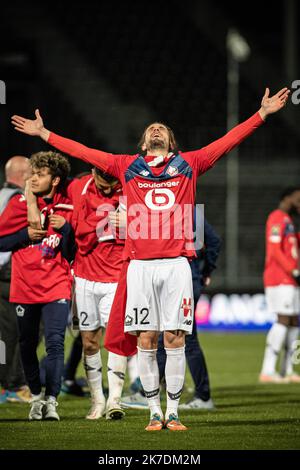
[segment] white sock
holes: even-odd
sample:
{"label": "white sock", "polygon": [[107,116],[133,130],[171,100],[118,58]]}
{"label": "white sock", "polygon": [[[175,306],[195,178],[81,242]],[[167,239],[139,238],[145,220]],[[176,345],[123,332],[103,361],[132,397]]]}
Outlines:
{"label": "white sock", "polygon": [[166,386],[167,400],[167,409],[165,417],[168,419],[170,414],[178,415],[178,408],[179,402],[183,387],[185,376],[186,357],[185,356],[185,346],[180,348],[165,348],[167,356],[165,371]]}
{"label": "white sock", "polygon": [[138,370],[138,365],[137,354],[130,356],[127,359],[127,367],[130,383],[131,384],[135,382],[138,379],[139,375]]}
{"label": "white sock", "polygon": [[108,376],[109,396],[108,401],[111,403],[119,403],[122,393],[124,383],[125,375],[127,364],[127,357],[115,354],[116,353],[109,352],[108,357]]}
{"label": "white sock", "polygon": [[76,382],[73,380],[65,380],[64,383],[68,386],[70,386],[74,384]]}
{"label": "white sock", "polygon": [[286,338],[287,332],[287,326],[279,323],[274,323],[269,332],[266,339],[266,344],[264,357],[262,369],[261,373],[265,375],[271,375],[275,374],[276,370],[276,364],[278,356]]}
{"label": "white sock", "polygon": [[41,393],[36,395],[34,394],[32,394],[31,402],[36,401],[43,400],[44,398],[44,396],[42,392]]}
{"label": "white sock", "polygon": [[55,401],[56,403],[56,397],[54,396],[45,396],[46,401]]}
{"label": "white sock", "polygon": [[157,349],[152,350],[148,350],[142,349],[138,347],[138,369],[140,378],[144,391],[145,395],[147,399],[150,410],[150,415],[157,414],[163,418],[163,414],[161,408],[160,400],[159,377],[159,371],[157,361]]}
{"label": "white sock", "polygon": [[96,403],[103,402],[105,399],[103,392],[102,383],[102,362],[100,352],[99,350],[96,354],[89,356],[84,354],[84,366],[86,373],[88,383],[90,390],[92,401]]}
{"label": "white sock", "polygon": [[284,354],[282,362],[281,373],[284,376],[288,375],[292,375],[294,373],[293,366],[293,354],[297,346],[293,343],[298,339],[299,333],[299,327],[291,326],[289,326],[288,329],[285,343],[285,347]]}

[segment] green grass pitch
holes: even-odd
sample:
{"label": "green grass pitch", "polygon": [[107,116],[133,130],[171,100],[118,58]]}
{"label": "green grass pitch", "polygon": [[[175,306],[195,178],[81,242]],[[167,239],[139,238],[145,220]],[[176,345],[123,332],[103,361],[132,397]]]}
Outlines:
{"label": "green grass pitch", "polygon": [[[64,396],[59,398],[60,422],[27,422],[29,404],[0,404],[0,449],[53,449],[140,450],[191,450],[214,449],[300,449],[300,384],[276,385],[258,385],[257,380],[265,342],[265,335],[256,333],[230,334],[205,333],[199,336],[205,352],[210,373],[212,394],[217,409],[213,412],[193,411],[181,412],[180,416],[183,423],[189,427],[188,432],[178,433],[165,430],[149,434],[143,430],[149,419],[148,411],[128,410],[123,421],[107,421],[103,419],[94,422],[86,421],[84,417],[89,407],[89,399]],[[193,386],[188,372],[182,402],[191,397],[190,387]],[[80,369],[79,374],[84,375]]]}

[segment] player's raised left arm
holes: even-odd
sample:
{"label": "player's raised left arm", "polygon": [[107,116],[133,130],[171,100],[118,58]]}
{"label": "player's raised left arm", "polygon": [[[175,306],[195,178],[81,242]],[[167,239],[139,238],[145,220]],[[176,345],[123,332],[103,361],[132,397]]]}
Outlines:
{"label": "player's raised left arm", "polygon": [[270,92],[267,87],[261,102],[261,107],[255,114],[245,121],[237,125],[226,134],[200,150],[188,153],[197,160],[198,166],[198,174],[203,173],[213,166],[217,160],[237,146],[253,133],[257,128],[261,126],[269,115],[277,112],[283,108],[287,102],[290,91],[286,86],[273,96],[269,96]]}
{"label": "player's raised left arm", "polygon": [[263,120],[266,120],[267,116],[277,112],[283,108],[287,102],[290,91],[287,87],[281,88],[281,90],[271,97],[269,96],[270,92],[269,88],[266,88],[265,93],[262,99],[261,103],[261,107],[258,112]]}
{"label": "player's raised left arm", "polygon": [[271,97],[269,97],[270,90],[267,87],[261,102],[261,106],[258,112],[245,121],[231,129],[227,134],[210,144],[204,148],[206,152],[210,164],[212,165],[225,154],[229,153],[234,148],[242,142],[254,132],[259,127],[264,123],[268,115],[275,113],[282,109],[286,104],[290,91],[285,87]]}

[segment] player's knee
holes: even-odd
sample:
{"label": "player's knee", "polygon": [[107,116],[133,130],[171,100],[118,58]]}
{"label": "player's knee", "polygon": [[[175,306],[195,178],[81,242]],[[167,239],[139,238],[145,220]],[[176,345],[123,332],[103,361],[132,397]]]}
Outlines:
{"label": "player's knee", "polygon": [[164,346],[168,349],[168,348],[172,348],[176,349],[177,348],[181,348],[185,346],[185,344],[184,340],[174,339],[170,339],[172,340],[165,340]]}
{"label": "player's knee", "polygon": [[19,344],[21,351],[28,350],[35,351],[38,345],[38,341],[35,340],[31,338],[26,338],[26,336],[22,336],[19,340]]}
{"label": "player's knee", "polygon": [[290,317],[290,322],[289,326],[294,327],[299,327],[299,317],[298,315],[294,315]]}
{"label": "player's knee", "polygon": [[166,331],[164,334],[164,346],[167,348],[179,348],[184,346],[185,344],[185,334],[183,331],[173,332]]}
{"label": "player's knee", "polygon": [[88,355],[92,355],[96,354],[99,350],[100,349],[98,341],[95,340],[97,339],[89,338],[83,338],[83,348],[84,354]]}
{"label": "player's knee", "polygon": [[149,350],[158,348],[158,340],[157,336],[147,335],[140,335],[138,341],[138,346],[142,349]]}
{"label": "player's knee", "polygon": [[64,335],[62,334],[54,334],[46,338],[46,350],[47,354],[55,353],[56,354],[64,354]]}
{"label": "player's knee", "polygon": [[145,339],[139,343],[139,347],[142,349],[149,350],[157,349],[157,342],[151,339]]}
{"label": "player's knee", "polygon": [[36,354],[37,342],[31,341],[26,341],[25,337],[24,339],[20,340],[19,344],[20,348],[21,355],[23,360],[25,360],[29,357],[31,361],[33,355],[35,355]]}
{"label": "player's knee", "polygon": [[277,318],[277,322],[280,324],[284,325],[285,326],[289,326],[290,321],[290,317],[286,315],[278,314]]}

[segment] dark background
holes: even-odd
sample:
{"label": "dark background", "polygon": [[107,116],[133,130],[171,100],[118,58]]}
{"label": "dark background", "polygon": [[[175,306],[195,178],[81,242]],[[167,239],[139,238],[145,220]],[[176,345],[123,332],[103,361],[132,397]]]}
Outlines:
{"label": "dark background", "polygon": [[[227,77],[228,67],[226,37],[229,28],[235,27],[250,45],[251,53],[247,61],[240,64],[239,105],[239,120],[245,119],[258,110],[266,85],[274,92],[300,78],[298,65],[299,37],[299,10],[296,0],[265,2],[254,0],[250,2],[193,1],[88,1],[79,4],[28,2],[1,5],[0,52],[0,79],[6,83],[6,104],[0,106],[0,176],[6,159],[18,154],[27,156],[47,147],[41,140],[16,133],[10,123],[10,115],[17,114],[33,117],[34,109],[39,108],[47,128],[96,148],[118,153],[135,153],[138,140],[145,126],[155,120],[164,121],[173,128],[181,150],[185,151],[202,147],[226,132],[227,120]],[[261,290],[264,253],[264,226],[267,214],[278,205],[278,195],[284,187],[299,184],[299,107],[291,103],[279,114],[270,118],[268,123],[239,148],[239,235],[238,284],[229,288],[239,290]],[[205,214],[223,238],[223,250],[213,288],[224,289],[231,284],[225,277],[225,237],[226,163],[225,157],[216,167],[198,181],[197,201],[205,204]],[[72,160],[73,175],[86,168],[80,161]]]}

